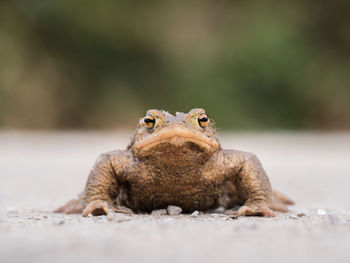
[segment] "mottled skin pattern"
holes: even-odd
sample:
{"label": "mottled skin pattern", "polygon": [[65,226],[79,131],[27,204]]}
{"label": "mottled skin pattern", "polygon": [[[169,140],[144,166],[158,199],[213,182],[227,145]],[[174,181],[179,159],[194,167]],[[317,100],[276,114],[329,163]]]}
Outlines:
{"label": "mottled skin pattern", "polygon": [[273,192],[268,178],[259,161],[254,154],[233,150],[222,150],[216,137],[216,133],[203,109],[194,109],[187,113],[178,113],[174,116],[165,111],[153,110],[148,111],[146,117],[140,119],[136,132],[126,150],[118,150],[102,154],[96,162],[90,173],[83,193],[76,199],[59,208],[55,212],[74,213],[80,213],[84,216],[106,214],[110,211],[125,212],[149,212],[172,205],[180,206],[184,212],[203,211],[213,209],[219,206],[229,209],[240,206],[237,212],[239,216],[243,215],[274,216],[273,210],[282,211],[287,211],[287,204],[292,204],[291,200],[277,192]]}

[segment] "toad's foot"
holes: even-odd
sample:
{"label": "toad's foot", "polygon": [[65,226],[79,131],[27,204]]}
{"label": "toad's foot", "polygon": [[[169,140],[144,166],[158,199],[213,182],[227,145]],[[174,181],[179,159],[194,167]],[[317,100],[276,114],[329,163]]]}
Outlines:
{"label": "toad's foot", "polygon": [[109,213],[107,212],[113,211],[113,208],[105,201],[100,200],[90,201],[89,203],[86,207],[82,213],[82,216],[86,217],[87,216],[90,214],[92,214],[94,216],[105,215]]}
{"label": "toad's foot", "polygon": [[275,216],[274,212],[270,209],[266,203],[260,202],[258,203],[254,203],[246,204],[239,208],[238,212],[238,216],[262,216],[273,217]]}
{"label": "toad's foot", "polygon": [[86,217],[87,216],[91,213],[93,216],[106,215],[110,212],[122,213],[127,214],[133,214],[133,211],[127,207],[123,206],[119,206],[115,207],[114,206],[109,204],[108,202],[100,200],[94,200],[96,201],[91,201],[84,210],[82,214],[82,216]]}

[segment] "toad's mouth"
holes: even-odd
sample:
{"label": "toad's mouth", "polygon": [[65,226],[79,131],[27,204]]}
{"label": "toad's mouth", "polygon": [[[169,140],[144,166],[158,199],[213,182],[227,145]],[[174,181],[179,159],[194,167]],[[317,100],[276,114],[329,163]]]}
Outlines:
{"label": "toad's mouth", "polygon": [[171,129],[165,129],[158,133],[152,134],[141,141],[134,144],[134,149],[140,151],[146,151],[156,147],[161,144],[169,144],[180,147],[186,144],[191,143],[196,145],[200,148],[205,151],[212,151],[219,148],[220,146],[218,142],[204,135],[198,133],[194,131],[190,131],[186,129],[181,128]]}

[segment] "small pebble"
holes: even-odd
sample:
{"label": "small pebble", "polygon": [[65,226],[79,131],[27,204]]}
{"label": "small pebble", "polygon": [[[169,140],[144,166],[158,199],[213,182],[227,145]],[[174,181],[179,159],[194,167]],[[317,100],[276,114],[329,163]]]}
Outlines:
{"label": "small pebble", "polygon": [[214,211],[214,213],[225,213],[226,209],[222,206],[217,207]]}
{"label": "small pebble", "polygon": [[322,216],[326,215],[328,213],[323,209],[317,209],[317,215]]}
{"label": "small pebble", "polygon": [[197,211],[195,211],[190,215],[193,217],[197,217],[199,215],[199,211],[195,210]]}
{"label": "small pebble", "polygon": [[182,213],[182,208],[177,206],[170,205],[167,207],[167,211],[169,215],[178,215]]}
{"label": "small pebble", "polygon": [[165,209],[159,209],[157,210],[153,210],[151,213],[151,215],[156,216],[160,216],[167,215],[167,210]]}
{"label": "small pebble", "polygon": [[226,220],[226,221],[229,220],[237,220],[239,217],[236,215],[231,215],[233,216],[229,216]]}
{"label": "small pebble", "polygon": [[305,211],[299,211],[297,214],[298,218],[299,217],[309,216],[309,213]]}
{"label": "small pebble", "polygon": [[293,220],[300,218],[296,215],[289,215],[290,220],[291,219],[295,219]]}

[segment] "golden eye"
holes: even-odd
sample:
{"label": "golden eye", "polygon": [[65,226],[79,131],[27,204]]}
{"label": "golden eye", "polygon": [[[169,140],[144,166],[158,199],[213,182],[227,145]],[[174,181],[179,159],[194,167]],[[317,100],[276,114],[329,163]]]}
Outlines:
{"label": "golden eye", "polygon": [[147,115],[144,119],[144,121],[146,125],[146,126],[148,129],[152,129],[154,127],[155,123],[155,118],[151,115]]}
{"label": "golden eye", "polygon": [[208,123],[208,119],[209,120],[206,114],[205,113],[201,113],[198,117],[198,122],[201,127],[205,127]]}

